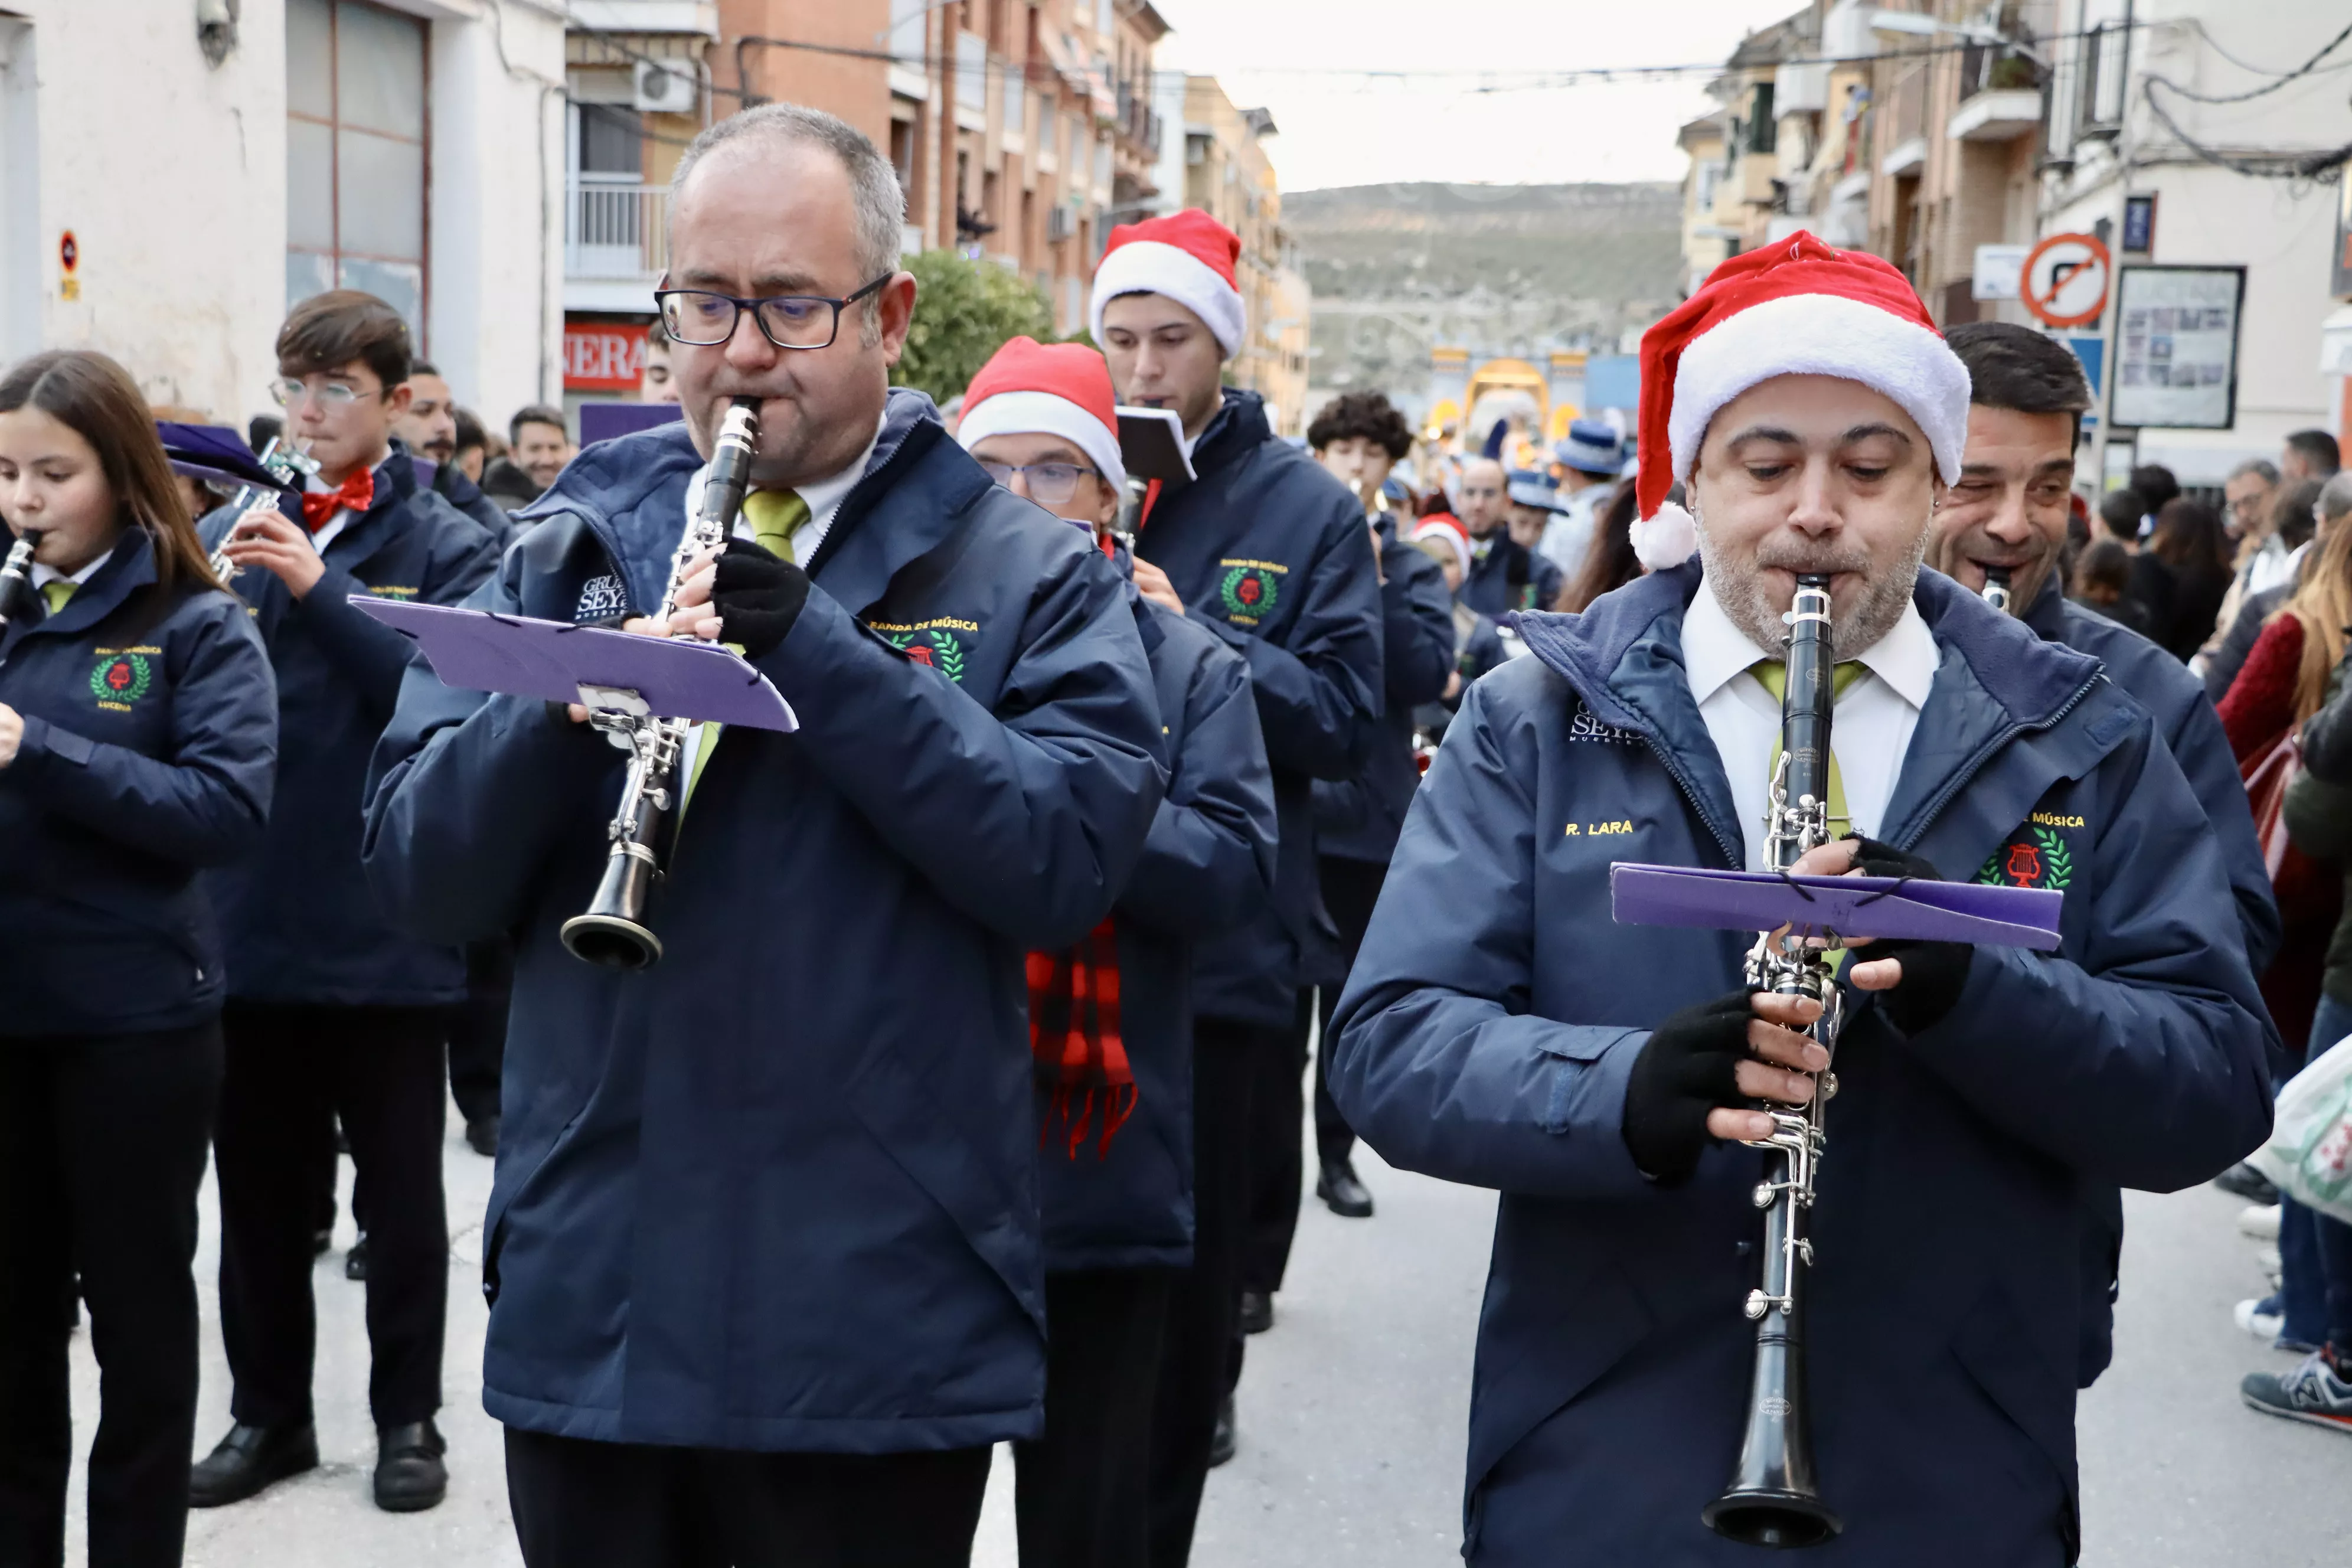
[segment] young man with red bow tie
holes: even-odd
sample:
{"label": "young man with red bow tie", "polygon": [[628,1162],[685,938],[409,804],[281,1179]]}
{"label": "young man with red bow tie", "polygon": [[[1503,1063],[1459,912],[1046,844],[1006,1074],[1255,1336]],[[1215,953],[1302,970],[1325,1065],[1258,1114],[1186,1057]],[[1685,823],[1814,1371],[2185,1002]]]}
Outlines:
{"label": "young man with red bow tie", "polygon": [[467,990],[463,953],[395,934],[363,880],[360,858],[363,782],[372,750],[392,712],[411,645],[349,604],[357,593],[455,605],[489,576],[499,552],[491,533],[416,480],[415,466],[391,439],[410,396],[411,346],[406,325],[388,304],[366,293],[340,289],[306,300],[288,318],[277,342],[288,437],[320,465],[295,516],[273,508],[210,516],[201,529],[207,550],[225,549],[275,668],[281,731],[276,805],[260,851],[216,878],[213,891],[228,936],[225,1069],[215,1148],[223,1225],[220,1290],[224,1337],[235,1384],[232,1430],[192,1474],[191,1502],[200,1508],[235,1502],[320,1461],[310,1398],[315,1321],[310,1283],[316,1155],[339,1116],[367,1196],[371,1406],[380,1435],[374,1500],[389,1510],[431,1508],[446,1487],[436,1414],[446,1293],[446,1225],[440,1168],[447,1013]]}

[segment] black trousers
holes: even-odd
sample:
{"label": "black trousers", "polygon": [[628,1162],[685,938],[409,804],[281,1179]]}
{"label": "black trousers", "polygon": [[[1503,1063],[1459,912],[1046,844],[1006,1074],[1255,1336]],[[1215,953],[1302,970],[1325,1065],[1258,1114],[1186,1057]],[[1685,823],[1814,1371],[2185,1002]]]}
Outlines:
{"label": "black trousers", "polygon": [[505,1438],[509,1497],[526,1568],[966,1568],[982,1507],[992,1451],[983,1447],[887,1455],[782,1454],[648,1447],[559,1437],[508,1427]]}
{"label": "black trousers", "polygon": [[1021,1568],[1139,1568],[1148,1557],[1152,1414],[1166,1313],[1174,1271],[1167,1268],[1118,1268],[1048,1273],[1046,1282],[1049,1359],[1045,1436],[1015,1446],[1015,1500]]}
{"label": "black trousers", "polygon": [[220,1289],[223,1334],[234,1384],[232,1413],[239,1422],[271,1427],[310,1420],[316,1317],[311,1284],[316,1164],[329,1121],[340,1117],[356,1171],[355,1202],[370,1237],[365,1312],[372,1352],[370,1405],[379,1427],[422,1421],[437,1412],[448,1281],[448,1240],[442,1175],[446,1011],[434,1008],[257,1005],[233,1002],[222,1017],[226,1048],[215,1154],[223,1230]]}
{"label": "black trousers", "polygon": [[[1342,985],[1301,990],[1287,1051],[1279,1063],[1265,1063],[1265,1074],[1253,1089],[1253,1183],[1250,1233],[1244,1287],[1271,1295],[1281,1289],[1299,1214],[1303,1177],[1299,1124],[1307,1105],[1302,1081],[1308,1060],[1310,1020],[1319,1023],[1318,1039],[1328,1042]],[[1318,876],[1325,905],[1339,931],[1344,963],[1352,968],[1386,876],[1385,864],[1328,856],[1318,858]],[[1314,1050],[1313,1112],[1318,1161],[1327,1163],[1349,1159],[1357,1139],[1328,1094],[1326,1047]]]}
{"label": "black trousers", "polygon": [[1153,1410],[1150,1563],[1156,1568],[1181,1568],[1188,1559],[1218,1411],[1227,1386],[1227,1363],[1236,1327],[1249,1188],[1250,1099],[1257,1058],[1286,1049],[1287,1031],[1206,1017],[1196,1022],[1193,1084],[1195,1234],[1193,1266],[1176,1276],[1170,1297]]}
{"label": "black trousers", "polygon": [[500,937],[469,944],[467,949],[467,996],[451,1016],[448,1034],[448,1068],[451,1090],[461,1115],[469,1123],[499,1115],[501,1076],[513,978],[514,951],[507,938]]}
{"label": "black trousers", "polygon": [[88,1561],[92,1568],[176,1568],[182,1560],[198,1382],[198,1309],[192,1268],[197,1239],[196,1203],[223,1065],[219,1026],[212,1021],[193,1027],[136,1035],[0,1038],[0,1563],[11,1568],[58,1568],[62,1565],[71,1455],[68,1317],[78,1273],[101,1376],[99,1423],[88,1466]]}

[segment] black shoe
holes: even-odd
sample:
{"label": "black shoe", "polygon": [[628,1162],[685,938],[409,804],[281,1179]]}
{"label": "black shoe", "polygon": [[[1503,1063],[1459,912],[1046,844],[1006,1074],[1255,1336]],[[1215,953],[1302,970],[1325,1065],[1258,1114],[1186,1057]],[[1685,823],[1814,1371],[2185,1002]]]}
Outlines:
{"label": "black shoe", "polygon": [[1315,1194],[1335,1215],[1351,1218],[1370,1217],[1374,1212],[1373,1198],[1354,1173],[1350,1162],[1342,1159],[1322,1163]]}
{"label": "black shoe", "polygon": [[192,1467],[189,1492],[191,1508],[211,1508],[246,1500],[275,1482],[316,1468],[319,1457],[314,1426],[308,1422],[273,1429],[236,1423],[207,1458]]}
{"label": "black shoe", "polygon": [[1274,1315],[1270,1293],[1244,1289],[1241,1293],[1239,1310],[1239,1329],[1244,1335],[1253,1335],[1267,1331],[1274,1325]]}
{"label": "black shoe", "polygon": [[465,1135],[467,1143],[478,1155],[493,1159],[498,1152],[501,1123],[499,1115],[494,1113],[467,1121]]}
{"label": "black shoe", "polygon": [[363,1232],[356,1239],[346,1258],[344,1271],[347,1279],[362,1282],[367,1279],[368,1269],[367,1237]]}
{"label": "black shoe", "polygon": [[446,1495],[447,1473],[443,1458],[446,1446],[435,1423],[430,1420],[379,1429],[379,1458],[373,1474],[373,1498],[380,1510],[394,1512],[421,1511],[437,1506]]}
{"label": "black shoe", "polygon": [[2211,1185],[2261,1205],[2275,1205],[2279,1200],[2278,1189],[2262,1172],[2242,1161],[2214,1179]]}
{"label": "black shoe", "polygon": [[1210,1468],[1221,1467],[1234,1458],[1237,1448],[1234,1396],[1228,1394],[1220,1405],[1213,1430],[1208,1462]]}

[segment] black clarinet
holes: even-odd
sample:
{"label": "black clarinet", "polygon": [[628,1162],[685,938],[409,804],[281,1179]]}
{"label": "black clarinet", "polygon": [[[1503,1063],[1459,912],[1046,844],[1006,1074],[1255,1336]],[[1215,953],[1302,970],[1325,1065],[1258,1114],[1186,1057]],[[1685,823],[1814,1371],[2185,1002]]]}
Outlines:
{"label": "black clarinet", "polygon": [[34,597],[30,576],[33,558],[42,536],[38,532],[27,531],[19,536],[0,566],[0,634],[4,634],[11,621],[26,614],[31,606]]}
{"label": "black clarinet", "polygon": [[[1766,1174],[1752,1195],[1766,1222],[1760,1286],[1749,1293],[1744,1310],[1757,1324],[1757,1351],[1741,1455],[1730,1486],[1701,1511],[1705,1522],[1719,1534],[1754,1546],[1793,1547],[1815,1545],[1839,1533],[1843,1521],[1822,1500],[1816,1479],[1809,1422],[1801,1284],[1813,1258],[1807,1225],[1823,1141],[1822,1115],[1836,1084],[1827,1070],[1817,1076],[1813,1099],[1801,1110],[1759,1103],[1775,1123],[1771,1136],[1749,1143],[1767,1152]],[[1780,757],[1769,795],[1765,858],[1769,868],[1785,870],[1807,851],[1828,842],[1833,655],[1827,577],[1801,574],[1787,623]],[[1795,932],[1778,939],[1766,932],[1748,955],[1746,978],[1751,990],[1813,998],[1824,1010],[1806,1033],[1833,1056],[1841,1017],[1834,970],[1827,952]]]}
{"label": "black clarinet", "polygon": [[[598,710],[591,721],[630,757],[620,801],[607,831],[611,845],[604,876],[588,910],[565,921],[559,933],[566,948],[583,962],[630,971],[644,969],[660,961],[664,945],[648,923],[650,903],[663,873],[659,855],[688,781],[679,775],[694,721],[637,712]],[[758,437],[758,397],[736,399],[724,415],[698,507],[674,555],[669,581],[655,618],[667,625],[693,562],[706,552],[726,547],[747,493]]]}
{"label": "black clarinet", "polygon": [[2012,596],[2010,586],[2011,571],[2007,568],[1987,567],[1986,572],[1986,584],[1980,595],[1984,602],[1996,610],[2005,614],[2011,612]]}

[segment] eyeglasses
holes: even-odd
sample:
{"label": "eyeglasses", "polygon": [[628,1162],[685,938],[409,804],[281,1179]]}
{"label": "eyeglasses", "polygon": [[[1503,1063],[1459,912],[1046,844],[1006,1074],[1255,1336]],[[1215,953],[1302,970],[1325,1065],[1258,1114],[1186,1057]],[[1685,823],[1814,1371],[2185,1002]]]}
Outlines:
{"label": "eyeglasses", "polygon": [[343,383],[329,382],[310,388],[301,380],[289,377],[273,382],[270,387],[271,397],[281,406],[290,410],[308,401],[315,401],[337,408],[348,405],[364,396],[374,396]]}
{"label": "eyeglasses", "polygon": [[815,350],[830,346],[835,340],[841,310],[878,291],[895,273],[884,273],[845,298],[793,295],[746,299],[696,289],[661,289],[655,296],[667,332],[675,342],[697,346],[714,346],[730,342],[743,310],[750,310],[766,339],[778,349]]}
{"label": "eyeglasses", "polygon": [[1029,498],[1048,506],[1064,504],[1074,497],[1080,475],[1091,474],[1103,479],[1101,471],[1091,467],[1061,462],[1048,462],[1021,466],[985,461],[981,465],[997,485],[1010,489],[1014,474],[1026,475]]}

